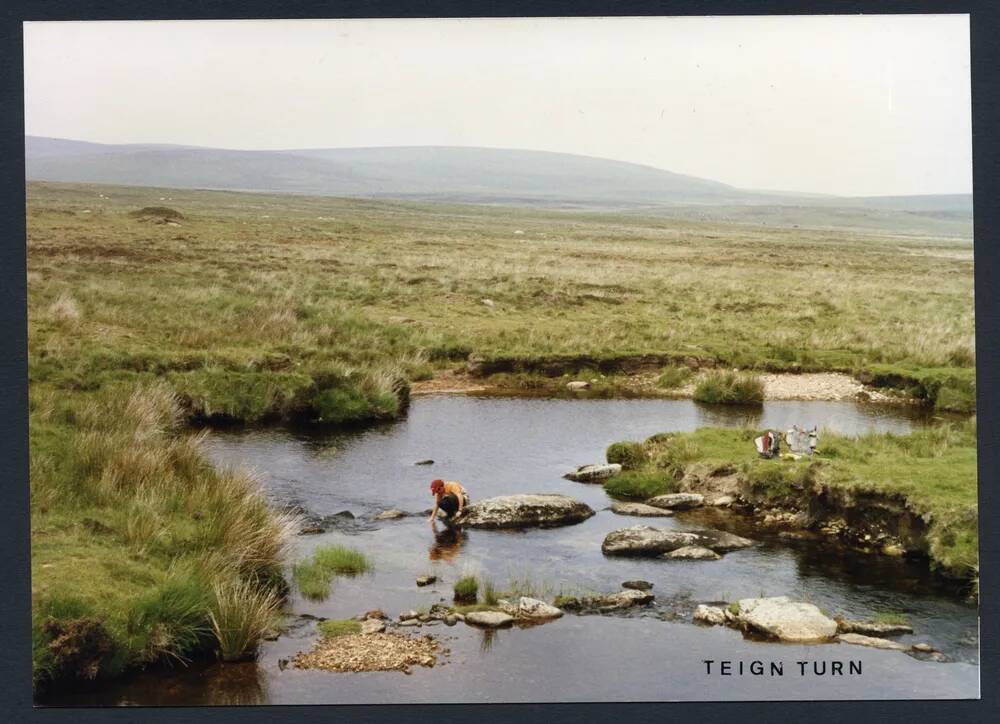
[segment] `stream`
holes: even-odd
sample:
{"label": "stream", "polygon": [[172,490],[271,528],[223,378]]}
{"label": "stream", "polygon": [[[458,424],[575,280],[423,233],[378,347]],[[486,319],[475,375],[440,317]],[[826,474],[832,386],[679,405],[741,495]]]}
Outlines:
{"label": "stream", "polygon": [[[451,599],[451,585],[464,573],[482,574],[503,589],[510,581],[528,581],[548,599],[561,592],[615,592],[626,579],[653,581],[654,605],[618,615],[568,615],[547,625],[487,632],[463,625],[423,627],[451,651],[435,668],[415,667],[412,673],[336,673],[279,666],[279,661],[310,648],[316,637],[315,622],[297,617],[285,635],[262,646],[259,661],[150,670],[88,692],[59,695],[51,704],[187,705],[829,699],[974,698],[979,696],[978,610],[951,584],[928,572],[926,563],[851,552],[827,543],[760,538],[730,519],[728,528],[757,539],[760,544],[711,562],[605,558],[599,549],[606,533],[635,524],[687,529],[728,524],[696,511],[669,518],[642,519],[615,515],[601,486],[570,482],[561,476],[581,464],[603,461],[606,445],[617,440],[639,440],[658,432],[747,424],[784,430],[794,424],[856,434],[872,429],[904,433],[931,421],[928,413],[911,407],[832,402],[769,402],[757,408],[707,407],[688,400],[575,400],[440,395],[415,398],[405,419],[373,428],[324,434],[286,429],[213,432],[207,445],[211,458],[220,466],[246,466],[256,471],[275,504],[300,507],[319,517],[351,511],[326,533],[296,537],[294,559],[307,556],[317,546],[339,543],[362,549],[375,564],[372,574],[334,579],[329,598],[319,603],[292,593],[288,606],[293,614],[344,619],[378,607],[390,615]],[[922,661],[903,653],[842,644],[798,645],[749,641],[733,628],[694,626],[689,618],[696,604],[762,596],[786,595],[852,619],[870,619],[881,612],[904,613],[915,632],[896,640],[929,643],[947,655],[948,663]],[[525,492],[559,492],[588,503],[598,514],[578,525],[546,530],[433,532],[425,514],[375,523],[373,515],[390,507],[416,513],[431,507],[430,479],[460,480],[475,499]],[[729,675],[707,674],[705,661],[783,662],[784,676]],[[862,675],[831,675],[832,661],[861,661]],[[413,580],[421,574],[436,574],[439,583],[419,589]],[[802,676],[798,661],[809,662]]]}

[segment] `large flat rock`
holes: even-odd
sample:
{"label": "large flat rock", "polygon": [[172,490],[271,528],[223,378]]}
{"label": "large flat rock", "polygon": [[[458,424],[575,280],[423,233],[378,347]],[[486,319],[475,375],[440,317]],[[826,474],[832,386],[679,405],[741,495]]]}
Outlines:
{"label": "large flat rock", "polygon": [[837,634],[837,622],[826,616],[813,604],[791,601],[785,596],[769,598],[743,599],[737,603],[736,620],[751,629],[786,642],[810,642],[827,641]]}
{"label": "large flat rock", "polygon": [[553,527],[578,523],[596,514],[588,505],[564,495],[556,494],[520,494],[490,498],[475,502],[466,507],[463,515],[455,520],[455,524],[466,527],[492,529],[540,527]]}
{"label": "large flat rock", "polygon": [[706,548],[716,552],[725,552],[751,546],[753,541],[727,532],[714,530],[688,531],[666,530],[649,526],[639,525],[613,531],[606,536],[602,545],[602,551],[608,555],[655,557],[684,547],[695,546]]}

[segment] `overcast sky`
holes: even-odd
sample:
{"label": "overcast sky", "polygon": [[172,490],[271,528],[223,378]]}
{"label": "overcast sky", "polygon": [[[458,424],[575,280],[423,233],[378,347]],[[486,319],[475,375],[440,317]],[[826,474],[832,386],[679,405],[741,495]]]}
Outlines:
{"label": "overcast sky", "polygon": [[569,152],[641,163],[750,188],[861,195],[971,192],[970,68],[967,15],[930,16],[310,21],[173,21],[28,23],[25,27],[25,117],[27,133],[108,143],[159,142],[248,149],[414,145],[488,146]]}

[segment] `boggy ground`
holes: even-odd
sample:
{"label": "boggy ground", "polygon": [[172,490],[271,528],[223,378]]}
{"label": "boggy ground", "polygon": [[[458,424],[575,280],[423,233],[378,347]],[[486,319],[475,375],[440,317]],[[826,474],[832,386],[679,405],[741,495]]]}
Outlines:
{"label": "boggy ground", "polygon": [[641,443],[617,443],[608,448],[608,460],[623,465],[623,471],[603,483],[610,494],[640,500],[678,491],[702,494],[709,505],[720,504],[756,515],[760,526],[791,531],[805,530],[837,538],[865,550],[887,554],[925,556],[945,574],[975,581],[978,577],[977,437],[975,417],[961,423],[943,423],[905,435],[875,432],[851,438],[822,430],[816,454],[808,458],[761,460],[752,441],[760,432],[746,428],[702,428],[694,432],[655,435]]}
{"label": "boggy ground", "polygon": [[[523,375],[616,374],[680,364],[799,371],[846,371],[948,408],[974,405],[972,240],[845,230],[783,228],[626,215],[160,189],[32,183],[28,187],[28,300],[35,675],[39,681],[59,675],[112,674],[159,659],[250,650],[268,628],[267,590],[278,585],[284,524],[262,504],[253,482],[211,470],[195,444],[182,449],[175,432],[185,424],[281,423],[344,424],[399,417],[406,409],[410,385],[480,361],[482,373]],[[221,474],[253,515],[226,514],[210,492]],[[52,648],[70,630],[82,632],[100,664],[65,657],[74,646]],[[259,608],[227,606],[245,584],[260,592]],[[245,633],[241,641],[226,641],[212,629]],[[89,572],[70,587],[66,567]]]}

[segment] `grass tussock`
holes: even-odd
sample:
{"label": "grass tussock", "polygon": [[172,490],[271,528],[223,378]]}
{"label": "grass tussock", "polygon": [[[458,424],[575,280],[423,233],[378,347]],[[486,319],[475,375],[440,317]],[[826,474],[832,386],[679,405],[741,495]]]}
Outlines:
{"label": "grass tussock", "polygon": [[453,598],[456,603],[476,603],[478,599],[479,583],[477,577],[473,575],[465,575],[456,581],[453,587]]}
{"label": "grass tussock", "polygon": [[727,372],[713,371],[702,377],[695,386],[694,397],[696,401],[713,404],[758,404],[764,401],[764,384],[759,376],[751,373]]}
{"label": "grass tussock", "polygon": [[[245,655],[257,644],[263,613],[276,607],[285,586],[280,572],[294,521],[271,510],[254,478],[237,472],[217,472],[203,455],[204,435],[187,436],[178,428],[183,416],[173,392],[164,383],[130,388],[121,384],[84,400],[64,399],[47,402],[52,407],[31,426],[32,580],[34,671],[36,686],[55,679],[106,676],[161,661],[182,661],[217,650],[227,657],[240,648]],[[77,576],[78,561],[86,561],[87,576]]]}
{"label": "grass tussock", "polygon": [[372,564],[364,554],[354,549],[343,546],[334,545],[318,548],[309,559],[296,563],[292,569],[293,579],[302,596],[315,600],[324,600],[329,594],[330,583],[336,575],[357,575],[372,570]]}
{"label": "grass tussock", "polygon": [[236,580],[217,583],[213,586],[214,600],[210,615],[212,629],[217,641],[221,658],[225,661],[235,661],[255,656],[258,642],[278,624],[282,599],[272,590],[264,589],[249,581]]}

